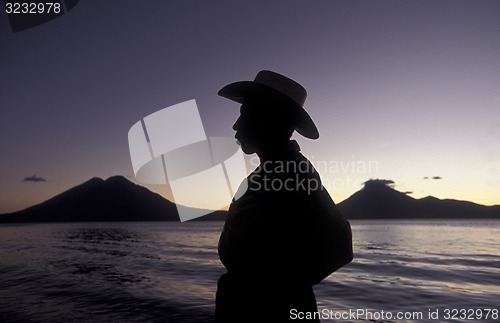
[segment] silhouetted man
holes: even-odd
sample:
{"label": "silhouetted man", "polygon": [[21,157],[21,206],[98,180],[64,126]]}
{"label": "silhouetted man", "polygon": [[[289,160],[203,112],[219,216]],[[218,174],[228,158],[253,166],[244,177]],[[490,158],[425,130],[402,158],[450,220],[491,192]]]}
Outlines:
{"label": "silhouetted man", "polygon": [[288,322],[301,315],[316,315],[312,321],[318,322],[316,300],[312,287],[333,272],[352,260],[352,241],[350,227],[321,183],[320,177],[312,165],[301,153],[297,142],[289,139],[294,131],[308,138],[316,139],[320,136],[313,121],[303,107],[306,97],[306,90],[298,83],[282,75],[269,71],[260,71],[253,81],[243,81],[230,84],[220,90],[219,95],[242,104],[239,117],[233,127],[242,149],[247,154],[257,153],[260,159],[260,166],[249,175],[246,182],[248,186],[242,184],[240,190],[246,190],[242,196],[232,202],[218,245],[219,256],[228,272],[219,278],[216,300],[216,321],[236,323],[243,322]]}

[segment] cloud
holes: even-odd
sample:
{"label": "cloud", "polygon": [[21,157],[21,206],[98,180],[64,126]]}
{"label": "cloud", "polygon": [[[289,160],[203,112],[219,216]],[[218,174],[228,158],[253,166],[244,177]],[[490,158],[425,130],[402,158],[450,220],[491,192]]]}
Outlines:
{"label": "cloud", "polygon": [[382,186],[387,186],[393,188],[395,183],[393,180],[381,179],[371,179],[365,182],[364,183],[365,187],[368,186],[375,186],[373,185],[379,186],[384,185]]}
{"label": "cloud", "polygon": [[394,184],[394,182],[393,180],[381,179],[371,179],[367,181],[364,183],[372,182],[370,183],[375,183],[385,185],[390,185]]}
{"label": "cloud", "polygon": [[438,180],[443,179],[443,178],[439,176],[427,177],[427,176],[422,178],[425,180],[429,179]]}
{"label": "cloud", "polygon": [[35,175],[31,175],[33,176],[25,177],[23,180],[23,182],[46,182],[46,179],[42,177],[39,177]]}
{"label": "cloud", "polygon": [[406,192],[401,192],[407,195],[413,194],[413,191],[404,191]]}

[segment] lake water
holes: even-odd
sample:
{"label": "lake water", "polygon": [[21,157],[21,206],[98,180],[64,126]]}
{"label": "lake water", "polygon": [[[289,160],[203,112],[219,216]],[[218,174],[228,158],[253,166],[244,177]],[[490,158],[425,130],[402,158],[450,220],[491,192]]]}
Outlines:
{"label": "lake water", "polygon": [[[221,222],[170,223],[166,222],[109,223],[11,224],[0,226],[0,322],[211,322],[214,309],[214,297],[217,279],[225,271],[217,257],[217,242],[222,226]],[[422,322],[464,321],[499,322],[500,298],[500,221],[482,220],[474,221],[454,220],[394,221],[352,221],[355,257],[353,262],[314,287],[323,322],[333,321]],[[406,316],[409,320],[397,319],[397,315]]]}

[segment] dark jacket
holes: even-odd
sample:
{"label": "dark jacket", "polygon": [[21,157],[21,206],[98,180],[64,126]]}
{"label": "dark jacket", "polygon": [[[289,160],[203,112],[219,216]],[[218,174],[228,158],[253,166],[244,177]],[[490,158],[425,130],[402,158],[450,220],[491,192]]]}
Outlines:
{"label": "dark jacket", "polygon": [[243,183],[239,192],[246,190],[242,196],[231,203],[218,248],[219,256],[227,271],[219,280],[216,298],[216,322],[287,322],[290,318],[290,310],[294,309],[304,312],[317,312],[317,306],[312,286],[318,283],[328,275],[352,260],[352,242],[350,226],[341,214],[321,183],[320,177],[312,165],[299,151],[296,141],[291,141],[287,149],[261,161],[261,165],[247,178],[247,188]]}

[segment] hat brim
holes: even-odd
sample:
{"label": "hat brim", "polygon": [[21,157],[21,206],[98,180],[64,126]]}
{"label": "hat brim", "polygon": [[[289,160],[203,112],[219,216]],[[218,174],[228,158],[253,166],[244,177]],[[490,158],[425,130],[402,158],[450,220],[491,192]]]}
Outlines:
{"label": "hat brim", "polygon": [[[218,95],[239,103],[242,104],[249,98],[254,98],[270,96],[275,96],[285,98],[287,97],[274,89],[266,85],[251,81],[240,81],[224,86],[218,93]],[[288,105],[293,109],[297,116],[295,130],[304,137],[312,139],[319,139],[319,132],[311,117],[304,108],[292,100],[288,98]]]}

